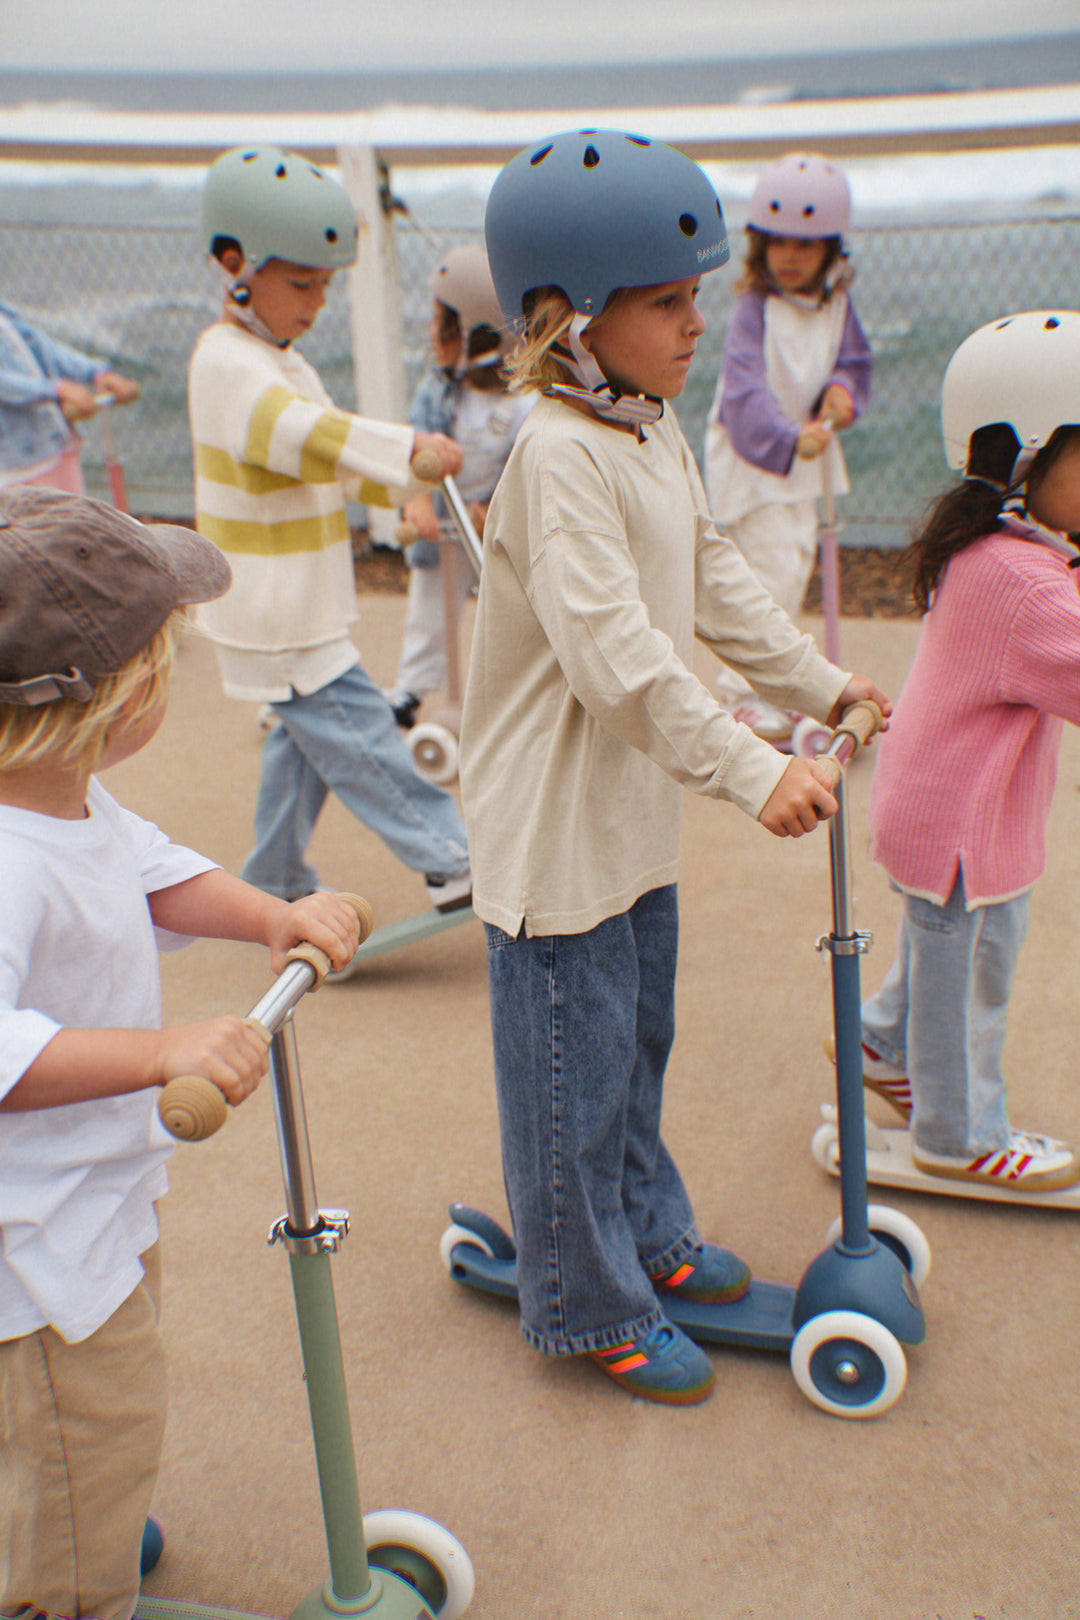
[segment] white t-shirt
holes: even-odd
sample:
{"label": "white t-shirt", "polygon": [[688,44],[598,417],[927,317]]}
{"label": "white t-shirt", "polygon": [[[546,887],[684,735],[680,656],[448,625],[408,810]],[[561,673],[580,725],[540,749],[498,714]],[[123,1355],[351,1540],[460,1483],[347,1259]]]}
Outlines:
{"label": "white t-shirt", "polygon": [[[161,1001],[157,948],[177,948],[189,941],[154,928],[145,896],[214,868],[215,863],[170,841],[158,828],[121,807],[96,779],[91,779],[85,819],[67,820],[0,805],[0,1096],[7,1095],[61,1027],[159,1028]],[[26,1112],[0,1112],[0,1341],[52,1325],[69,1342],[78,1342],[98,1329],[138,1285],[143,1272],[139,1256],[158,1237],[154,1203],[167,1188],[165,1163],[175,1145],[157,1119],[155,1088],[133,1094]]]}

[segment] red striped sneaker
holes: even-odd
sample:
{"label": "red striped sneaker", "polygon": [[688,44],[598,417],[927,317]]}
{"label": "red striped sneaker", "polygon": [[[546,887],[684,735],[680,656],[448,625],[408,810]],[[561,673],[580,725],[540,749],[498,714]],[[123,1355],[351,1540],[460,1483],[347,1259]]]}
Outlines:
{"label": "red striped sneaker", "polygon": [[987,1151],[972,1157],[966,1154],[956,1156],[933,1153],[912,1142],[911,1159],[919,1169],[936,1176],[993,1184],[1007,1190],[1049,1191],[1073,1186],[1080,1181],[1080,1157],[1066,1143],[1035,1133],[1011,1129],[1008,1146]]}
{"label": "red striped sneaker", "polygon": [[704,1303],[730,1303],[744,1297],[750,1286],[751,1274],[748,1266],[730,1251],[710,1244],[703,1244],[695,1250],[668,1275],[651,1279],[660,1292],[670,1291],[681,1297]]}
{"label": "red striped sneaker", "polygon": [[662,1322],[645,1335],[590,1354],[590,1358],[614,1381],[634,1395],[654,1402],[677,1405],[692,1405],[704,1401],[712,1391],[715,1373],[707,1354],[674,1324]]}
{"label": "red striped sneaker", "polygon": [[[906,1124],[910,1121],[912,1102],[910,1081],[903,1071],[878,1055],[874,1050],[863,1041],[863,1087],[888,1103]],[[827,1057],[835,1064],[835,1037],[830,1035],[822,1042]]]}

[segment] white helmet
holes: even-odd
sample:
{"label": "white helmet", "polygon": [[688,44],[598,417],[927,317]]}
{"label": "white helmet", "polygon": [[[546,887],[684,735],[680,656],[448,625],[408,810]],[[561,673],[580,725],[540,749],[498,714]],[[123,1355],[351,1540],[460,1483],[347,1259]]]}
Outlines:
{"label": "white helmet", "polygon": [[1003,317],[977,330],[959,346],[949,363],[943,380],[941,416],[945,453],[949,466],[976,476],[971,466],[972,436],[980,429],[1005,423],[1017,438],[1011,467],[981,471],[1005,485],[1015,481],[1059,426],[1080,424],[1080,312],[1042,310]]}
{"label": "white helmet", "polygon": [[851,210],[850,190],[844,172],[819,154],[796,152],[779,159],[763,172],[755,185],[748,210],[747,223],[749,228],[775,236],[806,239],[842,238],[848,230]]}
{"label": "white helmet", "polygon": [[486,326],[498,333],[502,339],[510,335],[504,331],[504,320],[496,293],[484,247],[479,242],[454,246],[442,258],[431,273],[429,284],[431,295],[457,314],[466,348],[470,336],[478,327]]}
{"label": "white helmet", "polygon": [[273,146],[242,146],[227,151],[210,166],[205,179],[202,206],[203,242],[209,254],[217,238],[229,238],[238,242],[247,269],[258,269],[273,257],[306,267],[333,270],[354,264],[357,255],[358,229],[356,213],[344,187],[305,157]]}

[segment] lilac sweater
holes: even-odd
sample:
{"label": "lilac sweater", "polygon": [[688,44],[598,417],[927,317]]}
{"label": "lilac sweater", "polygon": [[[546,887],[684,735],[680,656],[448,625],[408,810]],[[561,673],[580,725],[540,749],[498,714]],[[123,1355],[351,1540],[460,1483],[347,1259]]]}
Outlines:
{"label": "lilac sweater", "polygon": [[915,656],[887,733],[880,740],[870,803],[872,855],[903,890],[944,904],[962,867],[967,908],[1006,900],[1030,888],[1045,866],[1045,826],[1055,783],[1063,720],[1080,725],[1080,595],[1065,556],[1050,544],[1000,531],[985,536],[950,560],[923,623]]}

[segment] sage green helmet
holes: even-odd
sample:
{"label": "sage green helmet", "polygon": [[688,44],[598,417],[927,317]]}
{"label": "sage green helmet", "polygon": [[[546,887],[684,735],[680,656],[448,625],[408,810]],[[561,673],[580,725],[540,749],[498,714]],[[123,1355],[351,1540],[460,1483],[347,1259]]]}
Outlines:
{"label": "sage green helmet", "polygon": [[238,243],[247,267],[257,269],[274,257],[309,268],[334,270],[354,264],[357,254],[358,226],[354,208],[342,185],[304,157],[274,146],[240,146],[224,153],[211,166],[205,179],[202,207],[203,240],[207,253],[212,253],[215,240],[225,237]]}

